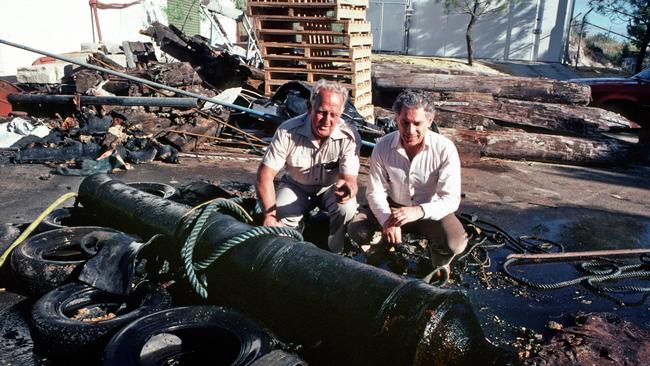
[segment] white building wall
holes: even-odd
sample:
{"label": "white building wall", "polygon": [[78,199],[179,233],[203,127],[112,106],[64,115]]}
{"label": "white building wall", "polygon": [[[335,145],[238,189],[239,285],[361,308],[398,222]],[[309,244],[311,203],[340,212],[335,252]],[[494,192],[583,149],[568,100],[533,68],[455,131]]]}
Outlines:
{"label": "white building wall", "polygon": [[[562,57],[574,0],[521,0],[511,2],[507,12],[482,17],[475,25],[472,32],[475,58],[560,62]],[[446,14],[443,6],[437,0],[411,0],[411,6],[413,10],[409,28],[408,45],[405,53],[414,55],[454,57],[467,57],[465,33],[469,17],[468,15],[455,13]],[[383,37],[398,37],[393,32],[382,32]]]}
{"label": "white building wall", "polygon": [[[66,53],[80,50],[80,43],[93,43],[93,37],[90,8],[87,0],[0,0],[0,38],[53,53]],[[165,14],[166,0],[144,0],[143,2],[124,9],[98,9],[99,19],[103,40],[107,43],[120,43],[124,41],[151,41],[150,37],[139,35],[140,31],[156,20],[167,25],[167,18]],[[31,52],[0,44],[0,76],[15,75],[18,67],[31,65],[34,60],[42,56]],[[105,3],[127,3],[133,0],[110,0]],[[98,42],[96,34],[94,41]]]}

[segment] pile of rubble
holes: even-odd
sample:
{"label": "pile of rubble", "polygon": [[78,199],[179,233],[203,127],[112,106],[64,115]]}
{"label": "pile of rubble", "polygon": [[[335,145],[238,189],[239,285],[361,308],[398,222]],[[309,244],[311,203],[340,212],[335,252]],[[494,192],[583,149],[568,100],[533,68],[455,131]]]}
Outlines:
{"label": "pile of rubble", "polygon": [[[209,99],[215,97],[226,104],[234,102],[248,106],[260,96],[255,92],[260,83],[259,70],[249,67],[237,56],[210,47],[205,39],[198,37],[188,38],[176,29],[156,23],[144,32],[152,36],[166,53],[179,61],[158,63],[152,43],[124,42],[117,57],[105,49],[82,53],[79,64],[96,66],[96,70],[85,67],[72,68],[69,63],[57,62],[50,58],[41,58],[32,66],[21,69],[18,76],[20,83],[15,86],[8,83],[2,83],[3,115],[0,131],[0,147],[15,149],[14,162],[67,163],[57,168],[57,173],[81,175],[103,172],[157,159],[172,163],[178,163],[178,152],[192,151],[205,140],[215,141],[228,146],[241,147],[244,143],[246,148],[256,152],[267,143],[260,137],[269,136],[277,125],[255,118],[263,112],[233,116],[218,104],[204,102],[197,98],[171,98],[174,93],[134,81],[141,80],[195,94]],[[238,127],[239,122],[247,122],[247,128],[257,130],[259,137]],[[114,76],[111,72],[123,73],[134,80]],[[273,119],[279,122],[288,116]]]}

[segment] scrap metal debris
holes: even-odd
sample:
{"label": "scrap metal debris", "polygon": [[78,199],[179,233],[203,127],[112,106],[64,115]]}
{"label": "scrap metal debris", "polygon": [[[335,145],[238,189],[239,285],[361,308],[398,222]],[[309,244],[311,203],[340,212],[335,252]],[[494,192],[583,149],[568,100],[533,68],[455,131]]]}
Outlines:
{"label": "scrap metal debris", "polygon": [[538,365],[566,365],[570,364],[581,365],[645,365],[650,356],[650,332],[621,319],[615,315],[606,313],[583,313],[574,317],[575,324],[559,329],[548,344],[541,346],[538,355],[527,360],[523,364]]}

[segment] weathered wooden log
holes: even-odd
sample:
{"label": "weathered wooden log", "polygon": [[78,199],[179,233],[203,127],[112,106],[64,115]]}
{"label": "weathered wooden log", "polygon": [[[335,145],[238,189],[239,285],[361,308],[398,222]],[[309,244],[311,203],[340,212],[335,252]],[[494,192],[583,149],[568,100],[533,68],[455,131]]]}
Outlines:
{"label": "weathered wooden log", "polygon": [[482,76],[499,75],[500,73],[496,72],[490,73],[481,71],[453,68],[451,67],[447,68],[443,68],[425,65],[396,62],[375,61],[373,57],[372,69],[380,74],[398,72],[402,73],[433,74],[463,75],[472,76]]}
{"label": "weathered wooden log", "polygon": [[[592,135],[615,128],[631,128],[630,121],[626,118],[618,114],[598,108],[575,105],[558,104],[502,99],[475,98],[464,103],[445,105],[444,103],[438,107],[438,113],[436,119],[437,125],[445,127],[458,127],[473,128],[479,125],[487,127],[498,125],[504,127],[510,127],[519,128],[533,132],[540,131],[551,131],[558,134],[587,135]],[[495,123],[486,123],[486,118]]]}
{"label": "weathered wooden log", "polygon": [[589,86],[563,81],[539,78],[487,76],[473,76],[433,74],[418,72],[412,73],[398,72],[388,69],[377,68],[372,71],[373,83],[373,88],[375,92],[404,90],[408,88],[439,92],[471,92],[490,93],[496,97],[552,103],[588,105],[591,97],[591,91]]}
{"label": "weathered wooden log", "polygon": [[440,128],[440,132],[459,145],[468,145],[475,144],[480,146],[481,156],[508,159],[586,165],[601,165],[614,164],[628,161],[635,151],[634,145],[612,138],[586,138],[511,131],[480,131],[464,129],[458,129]]}

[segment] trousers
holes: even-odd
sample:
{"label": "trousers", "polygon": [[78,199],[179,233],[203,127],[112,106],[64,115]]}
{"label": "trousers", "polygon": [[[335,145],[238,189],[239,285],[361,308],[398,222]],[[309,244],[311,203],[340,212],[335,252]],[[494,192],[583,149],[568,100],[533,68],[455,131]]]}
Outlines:
{"label": "trousers", "polygon": [[300,228],[303,223],[304,215],[317,207],[327,212],[329,217],[329,225],[328,246],[331,251],[339,254],[343,249],[346,230],[346,224],[354,217],[357,207],[357,203],[356,198],[352,198],[343,204],[338,203],[335,193],[336,187],[333,185],[324,187],[318,186],[306,186],[285,178],[280,182],[276,191],[276,199],[277,213],[278,217],[285,226],[296,229]]}

